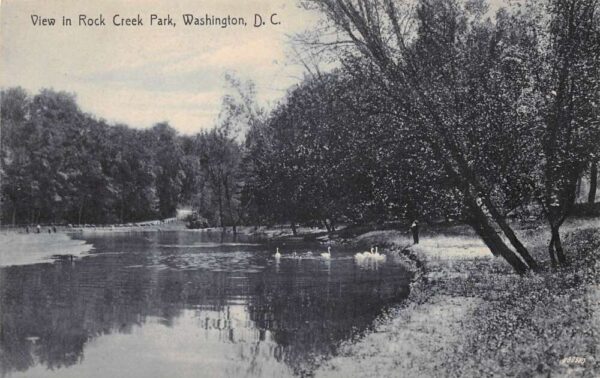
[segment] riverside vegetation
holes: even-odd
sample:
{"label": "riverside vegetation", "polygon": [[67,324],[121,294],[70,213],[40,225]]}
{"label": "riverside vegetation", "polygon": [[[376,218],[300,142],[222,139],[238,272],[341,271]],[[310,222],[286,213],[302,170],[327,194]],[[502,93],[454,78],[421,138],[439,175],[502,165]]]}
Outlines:
{"label": "riverside vegetation", "polygon": [[[269,111],[257,105],[254,84],[227,75],[230,90],[214,128],[192,136],[180,135],[165,122],[144,131],[107,123],[78,109],[74,95],[45,89],[33,96],[16,87],[2,90],[2,175],[2,223],[120,223],[173,216],[178,205],[190,205],[211,225],[235,230],[242,225],[288,224],[295,235],[298,226],[320,225],[333,235],[342,223],[361,226],[419,219],[423,224],[451,220],[462,223],[498,260],[462,260],[442,269],[449,278],[435,286],[445,297],[473,295],[474,333],[462,331],[460,347],[466,349],[488,375],[503,367],[506,374],[543,374],[556,368],[557,358],[584,357],[586,370],[593,363],[590,335],[583,329],[594,297],[596,230],[563,229],[578,208],[596,216],[597,167],[600,154],[600,4],[594,0],[553,0],[512,2],[492,12],[486,0],[369,0],[304,0],[301,5],[322,13],[324,32],[310,32],[295,39],[306,54],[306,77]],[[535,219],[548,230],[519,231],[515,220]],[[588,180],[587,205],[575,204],[582,179]],[[581,341],[581,355],[564,355],[571,344]],[[315,57],[337,64],[325,74]],[[479,350],[475,341],[480,330],[487,338]],[[569,327],[569,321],[582,326],[581,333]],[[464,363],[464,370],[474,368],[474,363]],[[494,360],[487,346],[500,355]],[[530,361],[540,361],[532,371]]]}

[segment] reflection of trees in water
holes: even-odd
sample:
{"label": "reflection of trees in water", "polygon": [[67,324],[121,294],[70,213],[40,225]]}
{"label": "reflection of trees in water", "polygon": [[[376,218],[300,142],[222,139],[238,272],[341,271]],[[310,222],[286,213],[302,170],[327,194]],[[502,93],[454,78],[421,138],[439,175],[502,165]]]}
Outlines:
{"label": "reflection of trees in water", "polygon": [[249,306],[250,317],[260,329],[268,329],[281,349],[280,354],[274,356],[283,360],[293,369],[296,374],[309,375],[321,360],[335,354],[341,342],[363,334],[380,313],[383,306],[407,295],[407,281],[399,280],[397,276],[375,275],[371,272],[349,268],[350,274],[332,278],[328,270],[306,274],[298,274],[296,270],[282,272],[283,275],[263,275],[256,287],[256,295],[251,298]]}
{"label": "reflection of trees in water", "polygon": [[212,306],[222,308],[224,301],[222,294],[224,280],[211,277],[225,274],[197,274],[172,270],[134,269],[98,264],[93,257],[73,265],[66,262],[60,263],[7,268],[0,270],[1,325],[0,338],[2,374],[15,370],[24,371],[38,362],[52,369],[73,365],[83,357],[83,348],[87,341],[98,336],[115,332],[130,333],[134,326],[143,324],[149,315],[161,318],[163,324],[170,326],[189,300],[199,303],[212,302]]}
{"label": "reflection of trees in water", "polygon": [[270,358],[286,363],[297,373],[310,371],[319,356],[334,353],[338,343],[365,329],[373,321],[382,305],[402,295],[407,283],[375,275],[350,268],[347,276],[333,276],[313,263],[314,271],[283,264],[278,273],[268,271],[258,274],[127,267],[153,260],[157,252],[150,251],[142,257],[129,254],[100,256],[84,259],[73,264],[68,261],[0,269],[0,310],[1,322],[0,339],[2,376],[11,371],[24,371],[37,363],[53,369],[69,366],[81,361],[85,344],[95,337],[116,332],[131,333],[134,327],[143,325],[148,317],[158,317],[162,324],[171,327],[184,309],[195,310],[199,327],[211,331],[211,336],[219,342],[238,344],[239,361],[235,371],[248,375],[258,374]]}

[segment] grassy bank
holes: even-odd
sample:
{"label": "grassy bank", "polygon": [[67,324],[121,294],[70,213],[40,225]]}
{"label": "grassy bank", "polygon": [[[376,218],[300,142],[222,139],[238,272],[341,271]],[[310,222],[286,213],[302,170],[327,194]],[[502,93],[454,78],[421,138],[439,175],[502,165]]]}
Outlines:
{"label": "grassy bank", "polygon": [[[456,227],[426,232],[420,245],[410,248],[412,254],[424,262],[421,278],[415,282],[408,304],[391,310],[380,321],[375,331],[358,342],[344,345],[339,356],[329,361],[317,372],[316,376],[362,376],[369,375],[401,377],[460,376],[476,377],[489,376],[515,376],[519,377],[542,376],[600,376],[600,278],[600,228],[598,218],[574,220],[564,226],[564,244],[572,262],[571,266],[555,271],[548,269],[541,273],[518,276],[501,260],[492,257],[480,241],[465,228]],[[520,230],[519,235],[539,261],[547,261],[546,251],[549,234],[544,227],[531,225]],[[410,243],[405,234],[393,231],[369,232],[355,239],[361,244],[388,244],[391,253]]]}

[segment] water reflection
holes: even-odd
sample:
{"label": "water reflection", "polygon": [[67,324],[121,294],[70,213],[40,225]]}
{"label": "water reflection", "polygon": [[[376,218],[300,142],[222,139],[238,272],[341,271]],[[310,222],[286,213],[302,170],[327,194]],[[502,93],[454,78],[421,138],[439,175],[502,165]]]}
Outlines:
{"label": "water reflection", "polygon": [[[25,376],[140,376],[264,376],[309,375],[322,359],[335,353],[339,343],[365,331],[386,304],[398,301],[407,294],[409,276],[400,264],[383,264],[376,269],[366,270],[355,265],[351,252],[339,253],[330,262],[315,258],[273,260],[271,249],[250,241],[217,243],[222,236],[191,232],[162,233],[101,235],[85,238],[96,246],[93,255],[77,261],[60,260],[52,264],[39,264],[0,269],[1,330],[0,337],[2,375]],[[298,245],[293,247],[300,254],[315,246]]]}

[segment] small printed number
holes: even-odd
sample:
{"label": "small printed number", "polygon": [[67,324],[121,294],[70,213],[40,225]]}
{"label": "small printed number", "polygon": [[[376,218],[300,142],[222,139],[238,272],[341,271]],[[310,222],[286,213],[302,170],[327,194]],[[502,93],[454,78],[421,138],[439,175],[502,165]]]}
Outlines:
{"label": "small printed number", "polygon": [[566,365],[572,365],[574,364],[581,365],[585,364],[586,359],[583,357],[579,357],[572,356],[564,358],[560,361],[561,364]]}

